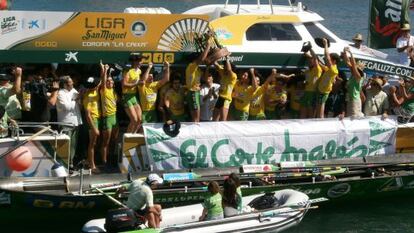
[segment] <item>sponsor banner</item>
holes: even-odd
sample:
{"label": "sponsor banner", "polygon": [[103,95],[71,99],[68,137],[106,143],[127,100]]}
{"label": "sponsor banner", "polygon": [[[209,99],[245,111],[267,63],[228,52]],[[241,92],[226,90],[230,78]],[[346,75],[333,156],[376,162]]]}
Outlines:
{"label": "sponsor banner", "polygon": [[44,12],[22,11],[5,11],[0,18],[1,25],[0,49],[27,50],[94,50],[117,51],[195,51],[198,45],[194,36],[204,34],[209,30],[208,23],[208,16],[204,15],[153,14],[108,13],[96,12]]}
{"label": "sponsor banner", "polygon": [[367,72],[378,73],[401,76],[407,77],[411,77],[414,73],[414,69],[412,67],[408,67],[391,63],[372,60],[361,58],[356,57],[355,59],[365,64],[365,68],[364,71]]}
{"label": "sponsor banner", "polygon": [[410,19],[408,11],[410,3],[410,0],[371,0],[370,22],[369,25],[370,25],[368,43],[369,47],[379,49],[392,48],[396,48],[396,42],[398,38],[401,34],[400,28],[402,24],[406,23],[410,23]]}
{"label": "sponsor banner", "polygon": [[395,119],[381,120],[378,116],[357,120],[344,119],[342,122],[336,119],[316,120],[253,121],[239,122],[209,122],[197,124],[182,124],[179,135],[175,137],[170,137],[163,132],[162,124],[144,124],[144,132],[148,159],[153,169],[158,170],[239,166],[250,164],[273,164],[285,161],[313,161],[318,160],[370,156],[380,154],[394,153],[397,125]]}

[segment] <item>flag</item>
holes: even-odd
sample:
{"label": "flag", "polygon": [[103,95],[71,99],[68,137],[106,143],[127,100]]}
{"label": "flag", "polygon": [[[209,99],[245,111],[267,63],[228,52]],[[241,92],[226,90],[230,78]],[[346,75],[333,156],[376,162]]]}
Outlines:
{"label": "flag", "polygon": [[9,9],[11,4],[11,0],[0,0],[0,10],[7,10]]}
{"label": "flag", "polygon": [[369,25],[368,46],[376,49],[395,48],[397,39],[401,34],[400,28],[402,24],[410,23],[409,13],[408,10],[412,4],[410,0],[371,0]]}

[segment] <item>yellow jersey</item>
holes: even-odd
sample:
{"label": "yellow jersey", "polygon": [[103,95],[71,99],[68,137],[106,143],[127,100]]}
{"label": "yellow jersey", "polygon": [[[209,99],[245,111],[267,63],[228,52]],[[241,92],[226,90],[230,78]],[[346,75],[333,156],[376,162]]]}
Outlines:
{"label": "yellow jersey", "polygon": [[103,88],[102,90],[101,88],[101,92],[102,112],[102,116],[106,117],[107,116],[111,116],[116,114],[117,108],[117,96],[114,89]]}
{"label": "yellow jersey", "polygon": [[[127,80],[125,81],[129,84],[132,84],[137,82],[137,80],[139,80],[141,75],[141,71],[138,67],[138,69],[135,69],[131,68],[128,72],[126,76]],[[122,93],[125,94],[135,94],[137,90],[137,88],[136,86],[132,87],[127,87],[123,86],[122,89]]]}
{"label": "yellow jersey", "polygon": [[287,98],[287,94],[286,90],[276,90],[276,85],[269,85],[265,92],[265,107],[266,111],[275,111],[275,108],[279,101],[288,99]]}
{"label": "yellow jersey", "polygon": [[305,72],[306,82],[305,92],[306,91],[311,92],[315,92],[317,89],[317,83],[322,74],[322,67],[319,65],[316,66],[310,69]]}
{"label": "yellow jersey", "polygon": [[266,87],[262,86],[260,86],[254,91],[251,102],[250,101],[249,115],[253,116],[264,115],[265,111],[265,103],[264,99]]}
{"label": "yellow jersey", "polygon": [[158,80],[157,82],[145,83],[142,85],[138,86],[140,100],[142,111],[151,111],[156,109],[157,93],[157,92],[160,87]]}
{"label": "yellow jersey", "polygon": [[85,110],[89,110],[91,115],[92,119],[95,120],[99,119],[101,117],[101,113],[99,103],[99,97],[98,90],[87,90],[84,95],[83,100],[83,106]]}
{"label": "yellow jersey", "polygon": [[233,95],[232,96],[235,109],[236,109],[243,112],[249,112],[250,104],[251,101],[255,90],[254,90],[252,86],[249,85],[246,89],[246,87],[242,85],[240,81],[237,81],[234,87]]}
{"label": "yellow jersey", "polygon": [[297,87],[292,87],[289,89],[290,99],[290,107],[291,109],[296,111],[300,111],[301,106],[301,102],[300,101],[304,94],[304,90],[303,89],[299,90],[298,91]]}
{"label": "yellow jersey", "polygon": [[237,81],[237,77],[236,73],[232,72],[230,74],[226,74],[226,73],[222,67],[221,66],[218,68],[218,72],[220,76],[220,83],[219,96],[226,100],[232,101],[232,95],[233,89]]}
{"label": "yellow jersey", "polygon": [[184,92],[181,88],[178,92],[173,89],[169,89],[166,93],[164,98],[170,101],[170,106],[169,108],[172,114],[175,116],[183,115],[185,113],[184,100]]}
{"label": "yellow jersey", "polygon": [[161,87],[160,86],[159,93],[159,102],[161,106],[164,106],[164,102],[166,94],[170,88],[171,87],[171,83],[169,82],[165,84]]}
{"label": "yellow jersey", "polygon": [[332,91],[332,87],[336,77],[339,73],[336,65],[332,65],[331,67],[323,67],[324,72],[321,77],[320,80],[318,87],[319,92],[323,94],[328,94]]}
{"label": "yellow jersey", "polygon": [[202,72],[199,67],[197,63],[193,62],[192,61],[187,67],[185,71],[186,83],[186,88],[191,91],[199,91],[200,89],[200,81],[202,74]]}

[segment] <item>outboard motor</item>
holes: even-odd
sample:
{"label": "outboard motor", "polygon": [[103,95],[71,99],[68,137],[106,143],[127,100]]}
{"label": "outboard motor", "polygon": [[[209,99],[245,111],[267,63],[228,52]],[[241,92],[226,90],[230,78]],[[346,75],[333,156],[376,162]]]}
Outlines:
{"label": "outboard motor", "polygon": [[115,232],[119,232],[132,230],[136,230],[138,226],[145,223],[143,219],[139,218],[136,217],[135,213],[132,209],[126,208],[121,208],[117,209],[113,209],[108,211],[106,216],[105,223],[105,227],[106,231],[110,233]]}
{"label": "outboard motor", "polygon": [[280,205],[277,198],[275,197],[274,193],[266,193],[266,194],[256,198],[251,201],[248,205],[249,206],[257,210],[261,210],[266,209],[278,207]]}

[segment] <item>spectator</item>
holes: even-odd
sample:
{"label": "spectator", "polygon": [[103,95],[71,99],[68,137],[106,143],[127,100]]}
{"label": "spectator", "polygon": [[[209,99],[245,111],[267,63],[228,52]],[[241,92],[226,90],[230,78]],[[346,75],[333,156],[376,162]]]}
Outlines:
{"label": "spectator", "polygon": [[317,99],[317,103],[316,110],[317,118],[324,118],[325,107],[325,103],[329,96],[329,94],[332,90],[332,87],[338,75],[337,63],[339,63],[340,59],[338,55],[334,53],[329,54],[328,43],[327,38],[323,38],[323,42],[325,58],[325,66],[321,66],[324,72],[321,77],[318,85],[318,89],[319,93]]}
{"label": "spectator", "polygon": [[171,81],[171,87],[167,92],[165,96],[165,106],[167,114],[167,120],[172,119],[170,120],[181,121],[187,121],[187,116],[185,112],[184,97],[185,99],[184,91],[181,84],[181,76],[178,74],[174,74]]}
{"label": "spectator", "polygon": [[167,117],[167,113],[165,107],[165,98],[166,94],[171,87],[171,82],[168,82],[162,86],[159,91],[158,106],[157,104],[158,108],[159,117],[161,117],[160,121],[165,122],[168,120]]}
{"label": "spectator", "polygon": [[[22,68],[18,67],[13,67],[10,72],[14,77],[14,85],[10,84],[11,75],[4,73],[0,74],[0,106],[6,109],[8,117],[15,119],[20,119],[21,115],[19,110],[21,109],[20,104],[15,95],[21,93]],[[15,96],[12,98],[10,97]]]}
{"label": "spectator", "polygon": [[365,94],[366,92],[366,100],[364,104],[364,114],[367,116],[374,116],[379,115],[388,114],[389,104],[388,97],[386,93],[382,90],[383,83],[382,79],[379,78],[375,78],[370,80],[370,88],[366,89]]}
{"label": "spectator", "polygon": [[260,78],[256,76],[255,78],[256,82],[256,84],[258,87],[254,92],[250,103],[249,112],[249,120],[264,120],[266,119],[265,112],[265,102],[264,100],[267,89],[268,88],[270,83],[275,80],[277,73],[276,69],[272,69],[271,73],[265,82],[261,87],[260,84]]}
{"label": "spectator", "polygon": [[128,123],[127,133],[135,133],[139,130],[141,126],[142,116],[142,111],[136,96],[137,94],[137,86],[140,79],[141,73],[141,68],[143,56],[139,54],[131,53],[129,60],[132,64],[130,69],[124,74],[122,82],[123,104],[126,112],[130,120],[129,125]]}
{"label": "spectator", "polygon": [[[343,57],[345,62],[350,69],[352,75],[349,79],[347,83],[347,108],[346,115],[352,117],[363,117],[362,109],[361,96],[362,85],[364,80],[364,74],[363,70],[366,66],[362,63],[357,64],[349,47],[345,47],[343,53]],[[347,56],[349,52],[350,57]]]}
{"label": "spectator", "polygon": [[157,116],[156,109],[157,93],[160,88],[169,81],[170,73],[170,66],[168,62],[164,62],[164,66],[163,70],[162,79],[159,81],[154,81],[154,76],[150,72],[152,68],[153,64],[149,63],[146,71],[139,82],[139,86],[138,87],[141,104],[142,112],[142,123],[154,123],[158,121]]}
{"label": "spectator", "polygon": [[347,84],[345,80],[341,79],[337,79],[337,80],[333,85],[332,90],[329,95],[326,102],[326,106],[324,114],[329,117],[338,117],[341,119],[345,117],[346,107],[346,86]]}
{"label": "spectator", "polygon": [[290,108],[290,116],[292,119],[296,119],[300,118],[300,113],[302,108],[301,105],[301,101],[304,97],[305,91],[305,83],[303,79],[298,78],[293,80],[291,81],[293,81],[290,87],[288,88]]}
{"label": "spectator", "polygon": [[204,83],[201,87],[200,93],[201,101],[200,107],[201,109],[201,121],[210,121],[213,119],[213,115],[214,107],[215,106],[218,99],[220,86],[219,84],[213,83],[213,77],[210,71],[208,65],[205,71],[204,78],[205,82]]}
{"label": "spectator", "polygon": [[228,112],[232,101],[232,92],[237,80],[237,75],[234,71],[236,67],[230,63],[229,59],[226,59],[224,68],[216,62],[214,63],[219,74],[220,80],[220,84],[219,97],[216,104],[213,115],[214,121],[226,121],[228,116]]}
{"label": "spectator", "polygon": [[99,169],[95,166],[95,148],[99,135],[100,137],[101,119],[100,98],[98,90],[100,83],[100,79],[95,77],[89,77],[86,81],[85,86],[87,89],[83,96],[83,106],[85,110],[86,119],[89,127],[89,142],[88,147],[87,158],[89,166],[93,173],[100,173]]}
{"label": "spectator", "polygon": [[317,100],[317,89],[318,81],[322,74],[322,68],[319,63],[318,58],[312,48],[309,52],[304,54],[307,59],[308,64],[309,68],[305,71],[306,81],[306,85],[304,94],[301,100],[301,118],[315,118],[315,107]]}
{"label": "spectator", "polygon": [[410,77],[408,80],[408,84],[407,86],[404,80],[400,80],[401,97],[399,98],[397,97],[396,92],[396,88],[394,87],[390,89],[391,94],[390,98],[392,99],[395,105],[395,107],[393,110],[395,114],[399,116],[399,122],[404,123],[409,122],[414,114],[414,78]]}
{"label": "spectator", "polygon": [[231,119],[238,121],[248,121],[250,104],[254,93],[257,88],[256,75],[254,68],[250,68],[249,72],[245,71],[241,73],[241,77],[236,83],[233,92],[232,96],[233,100],[233,107],[231,111]]}
{"label": "spectator", "polygon": [[400,30],[402,34],[401,35],[397,40],[396,44],[397,50],[399,54],[399,62],[405,66],[409,66],[411,62],[411,54],[413,53],[414,37],[410,35],[410,25],[408,24],[403,24]]}
{"label": "spectator", "polygon": [[117,109],[117,103],[118,97],[115,91],[114,86],[114,81],[111,75],[111,70],[108,64],[104,65],[100,62],[101,70],[101,83],[100,90],[102,110],[102,152],[101,150],[102,161],[106,167],[109,167],[108,156],[110,148],[111,142],[116,142],[118,134],[118,124],[116,115]]}
{"label": "spectator", "polygon": [[285,79],[280,79],[280,78],[273,81],[271,81],[269,86],[267,89],[265,96],[265,114],[267,119],[270,120],[277,119],[281,119],[283,111],[285,110],[285,108],[287,101],[287,92],[286,88]]}
{"label": "spectator", "polygon": [[193,122],[200,122],[200,80],[202,75],[203,75],[199,67],[202,64],[206,61],[208,53],[210,49],[211,45],[210,39],[212,35],[209,35],[207,41],[207,46],[199,56],[197,56],[199,54],[193,54],[193,56],[196,56],[191,62],[187,67],[185,71],[185,76],[187,92],[186,101],[190,109],[191,117]]}
{"label": "spectator", "polygon": [[63,127],[70,138],[70,144],[69,167],[71,169],[73,169],[73,160],[76,154],[76,150],[78,141],[79,131],[79,127],[82,123],[82,118],[80,110],[80,97],[78,92],[73,86],[73,82],[70,76],[64,76],[60,78],[63,82],[63,88],[58,91],[57,98],[56,106],[57,110],[57,116],[58,122],[69,124],[74,126],[72,127]]}
{"label": "spectator", "polygon": [[364,40],[363,41],[363,36],[359,33],[358,33],[352,38],[352,42],[353,40],[354,44],[350,45],[358,49],[362,49],[362,44]]}

